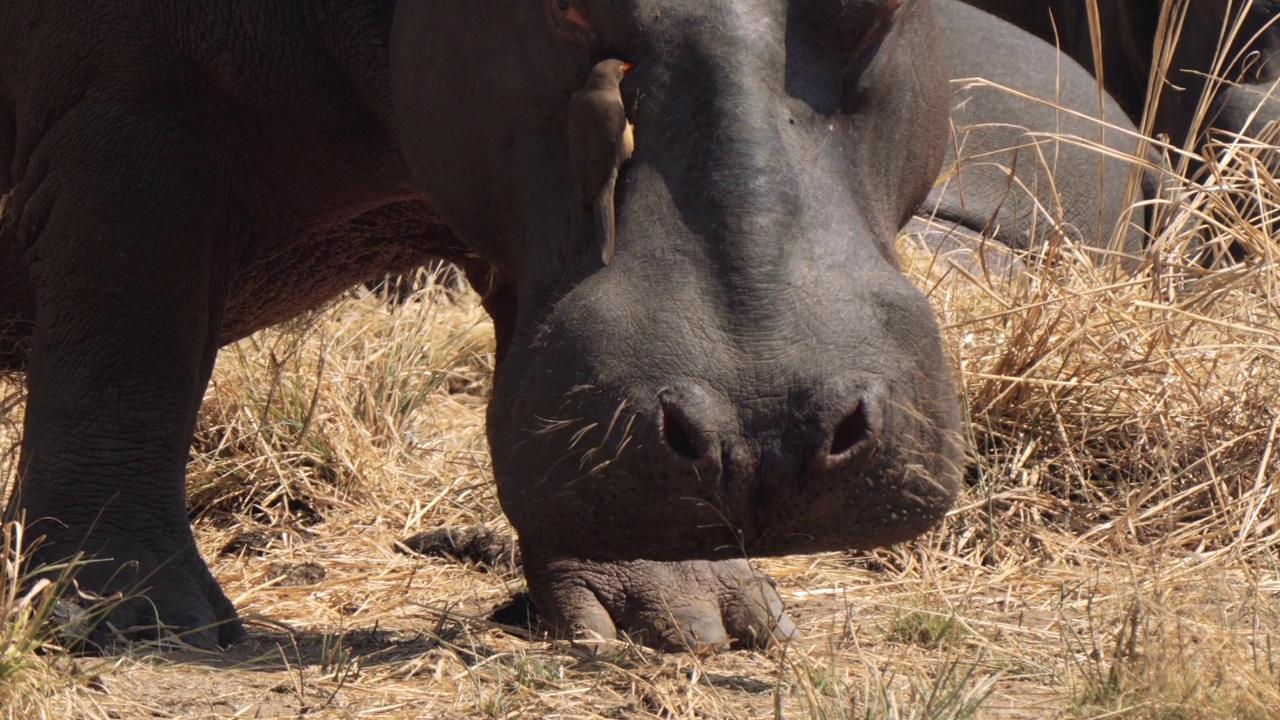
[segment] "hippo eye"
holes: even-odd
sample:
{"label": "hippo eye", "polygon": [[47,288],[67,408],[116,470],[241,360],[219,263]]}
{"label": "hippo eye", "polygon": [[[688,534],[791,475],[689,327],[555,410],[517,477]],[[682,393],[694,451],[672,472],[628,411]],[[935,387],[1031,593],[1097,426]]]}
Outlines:
{"label": "hippo eye", "polygon": [[586,11],[581,0],[549,0],[546,7],[551,18],[553,26],[560,35],[574,43],[590,47],[595,45],[597,40],[594,29],[588,19]]}
{"label": "hippo eye", "polygon": [[880,54],[881,48],[890,36],[898,21],[905,0],[861,0],[861,7],[865,12],[850,18],[839,46],[849,60],[845,70],[844,83],[840,106],[842,112],[848,114],[856,112],[865,99],[864,87],[865,73]]}
{"label": "hippo eye", "polygon": [[830,26],[835,35],[835,44],[846,56],[855,57],[863,55],[868,49],[872,49],[885,38],[895,25],[905,0],[854,0],[845,4],[843,10]]}

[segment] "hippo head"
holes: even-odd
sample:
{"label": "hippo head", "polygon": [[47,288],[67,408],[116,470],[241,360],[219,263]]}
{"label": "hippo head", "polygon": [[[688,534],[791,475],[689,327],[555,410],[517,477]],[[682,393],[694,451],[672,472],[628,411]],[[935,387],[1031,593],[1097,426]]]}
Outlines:
{"label": "hippo head", "polygon": [[[938,172],[947,119],[947,69],[928,0],[498,0],[482,3],[401,3],[391,48],[398,132],[417,179],[439,212],[474,251],[499,269],[499,362],[487,428],[502,505],[525,541],[567,555],[603,560],[712,558],[870,547],[909,539],[936,524],[952,504],[962,463],[957,401],[930,307],[896,267],[894,235],[922,200]],[[636,146],[616,185],[616,253],[606,266],[597,253],[583,252],[581,205],[573,196],[565,126],[569,101],[596,62],[609,56],[635,63],[621,86]]]}

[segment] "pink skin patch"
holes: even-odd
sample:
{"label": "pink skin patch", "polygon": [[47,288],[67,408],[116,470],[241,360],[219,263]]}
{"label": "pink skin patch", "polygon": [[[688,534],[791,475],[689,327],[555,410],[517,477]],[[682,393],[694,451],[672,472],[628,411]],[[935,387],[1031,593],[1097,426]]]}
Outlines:
{"label": "pink skin patch", "polygon": [[581,0],[547,0],[547,5],[550,15],[561,34],[570,40],[581,45],[594,46],[597,41],[594,30],[587,18],[585,9],[583,9]]}
{"label": "pink skin patch", "polygon": [[[589,24],[575,6],[571,5],[564,13],[564,17],[571,23],[589,32],[592,30]],[[892,0],[900,3],[902,0]]]}

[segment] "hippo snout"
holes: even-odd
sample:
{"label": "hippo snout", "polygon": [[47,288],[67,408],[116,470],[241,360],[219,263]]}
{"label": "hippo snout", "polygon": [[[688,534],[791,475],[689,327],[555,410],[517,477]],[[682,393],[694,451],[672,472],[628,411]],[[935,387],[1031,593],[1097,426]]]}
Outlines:
{"label": "hippo snout", "polygon": [[[888,390],[871,384],[851,389],[822,388],[818,382],[795,381],[773,399],[739,404],[687,382],[660,392],[653,413],[657,416],[654,453],[632,455],[630,461],[642,464],[634,472],[677,479],[676,494],[683,488],[691,501],[701,487],[707,494],[692,502],[719,516],[720,528],[734,541],[722,551],[763,555],[881,545],[912,538],[938,522],[952,504],[955,492],[954,469],[938,459],[951,453],[951,431],[894,408]],[[673,522],[679,518],[678,501],[670,504]]]}
{"label": "hippo snout", "polygon": [[[525,538],[564,554],[604,560],[639,558],[657,560],[759,556],[878,546],[910,539],[936,524],[952,506],[961,465],[954,393],[932,323],[917,346],[892,348],[864,336],[873,331],[864,321],[842,333],[843,342],[824,337],[798,346],[788,342],[753,343],[749,353],[702,327],[685,331],[668,319],[652,342],[638,345],[607,329],[627,326],[630,338],[643,334],[644,315],[612,293],[611,300],[581,314],[562,302],[564,322],[500,370],[488,425],[502,507]],[[915,313],[897,313],[897,322],[910,322]]]}
{"label": "hippo snout", "polygon": [[[718,408],[705,390],[695,385],[686,384],[661,391],[658,396],[658,408],[662,438],[675,463],[684,462],[717,475],[727,472],[745,477],[753,476],[758,468],[759,458],[749,452],[743,438],[734,436],[729,430],[737,425],[730,409]],[[848,408],[842,412],[819,412],[812,407],[798,409],[794,418],[798,426],[783,441],[787,446],[781,449],[798,464],[797,475],[802,477],[808,468],[828,468],[855,461],[856,450],[861,449],[880,432],[883,419],[879,404],[883,395],[875,391],[868,391],[864,394],[848,394],[833,401],[835,406]]]}

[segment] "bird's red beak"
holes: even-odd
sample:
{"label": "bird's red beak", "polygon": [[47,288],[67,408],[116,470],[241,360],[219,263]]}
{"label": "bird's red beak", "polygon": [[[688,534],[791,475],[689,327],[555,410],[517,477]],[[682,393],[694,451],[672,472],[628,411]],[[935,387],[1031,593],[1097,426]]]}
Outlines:
{"label": "bird's red beak", "polygon": [[634,63],[630,62],[624,62],[622,66],[623,73],[630,71],[635,65]]}

